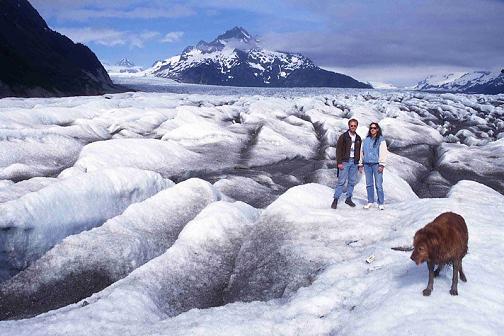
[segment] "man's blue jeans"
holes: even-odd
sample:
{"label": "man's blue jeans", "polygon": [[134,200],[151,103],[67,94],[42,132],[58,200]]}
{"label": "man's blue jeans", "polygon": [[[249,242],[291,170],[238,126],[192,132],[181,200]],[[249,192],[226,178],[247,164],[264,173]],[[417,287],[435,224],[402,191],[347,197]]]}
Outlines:
{"label": "man's blue jeans", "polygon": [[346,181],[348,180],[348,185],[346,194],[347,198],[351,198],[353,194],[354,187],[356,182],[356,179],[358,168],[353,159],[352,159],[347,162],[343,162],[343,169],[339,173],[337,184],[335,189],[334,198],[338,200],[343,192],[343,188]]}
{"label": "man's blue jeans", "polygon": [[384,204],[383,178],[383,172],[381,173],[378,171],[379,165],[378,163],[375,164],[364,164],[364,169],[366,181],[366,187],[367,193],[368,203],[374,203],[375,196],[374,191],[374,187],[376,184],[376,190],[378,198],[378,205]]}

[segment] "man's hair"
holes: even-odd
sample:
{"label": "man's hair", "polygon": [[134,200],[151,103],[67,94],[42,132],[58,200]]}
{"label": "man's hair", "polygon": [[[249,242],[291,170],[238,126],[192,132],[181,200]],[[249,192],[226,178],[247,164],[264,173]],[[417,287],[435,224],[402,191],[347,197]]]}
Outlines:
{"label": "man's hair", "polygon": [[352,118],[352,120],[351,118],[348,122],[348,126],[349,125],[353,122],[355,122],[358,126],[358,122],[357,119]]}

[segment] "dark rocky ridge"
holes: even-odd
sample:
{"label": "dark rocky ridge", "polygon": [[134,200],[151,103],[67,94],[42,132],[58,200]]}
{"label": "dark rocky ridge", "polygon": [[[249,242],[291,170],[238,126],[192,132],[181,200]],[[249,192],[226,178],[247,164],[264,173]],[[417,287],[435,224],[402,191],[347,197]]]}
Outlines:
{"label": "dark rocky ridge", "polygon": [[50,29],[44,20],[27,0],[1,0],[0,5],[0,98],[9,96],[22,97],[38,97],[59,96],[92,95],[124,91],[121,87],[114,85],[100,62],[92,51],[87,47],[79,43],[75,44],[69,38]]}

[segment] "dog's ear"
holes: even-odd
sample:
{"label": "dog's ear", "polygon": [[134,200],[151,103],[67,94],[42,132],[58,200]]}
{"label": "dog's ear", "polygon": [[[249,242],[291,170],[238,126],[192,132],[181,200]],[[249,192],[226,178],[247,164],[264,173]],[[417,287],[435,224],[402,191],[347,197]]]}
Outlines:
{"label": "dog's ear", "polygon": [[422,238],[422,237],[424,234],[424,228],[420,229],[415,233],[413,240],[413,246],[416,247],[418,243]]}
{"label": "dog's ear", "polygon": [[438,236],[432,232],[428,232],[427,235],[427,240],[429,257],[439,257],[440,248],[441,246],[441,242]]}

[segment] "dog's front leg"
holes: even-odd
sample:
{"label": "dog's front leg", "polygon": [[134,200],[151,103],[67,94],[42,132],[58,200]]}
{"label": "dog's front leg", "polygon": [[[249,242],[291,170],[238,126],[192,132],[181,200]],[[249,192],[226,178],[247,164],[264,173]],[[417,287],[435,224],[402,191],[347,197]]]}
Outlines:
{"label": "dog's front leg", "polygon": [[458,295],[457,285],[458,283],[458,276],[461,260],[459,259],[455,260],[453,260],[453,272],[452,283],[450,291],[451,296],[452,295]]}
{"label": "dog's front leg", "polygon": [[429,296],[431,293],[433,289],[434,273],[434,263],[431,261],[427,261],[427,264],[429,272],[429,278],[427,288],[423,290],[423,295],[425,296]]}

